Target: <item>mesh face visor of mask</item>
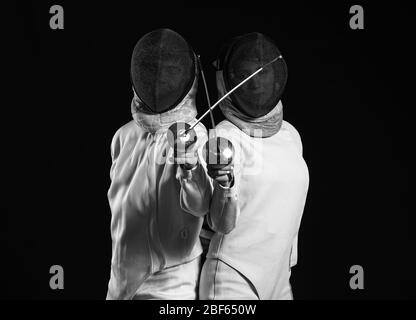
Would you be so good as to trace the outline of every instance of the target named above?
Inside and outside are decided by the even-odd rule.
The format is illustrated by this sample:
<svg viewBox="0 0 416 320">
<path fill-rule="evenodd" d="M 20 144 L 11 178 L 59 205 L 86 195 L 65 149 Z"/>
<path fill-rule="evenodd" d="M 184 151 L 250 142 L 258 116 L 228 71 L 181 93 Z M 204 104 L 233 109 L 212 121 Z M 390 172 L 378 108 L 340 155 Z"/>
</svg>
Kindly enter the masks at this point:
<svg viewBox="0 0 416 320">
<path fill-rule="evenodd" d="M 287 65 L 282 57 L 275 62 L 267 66 L 263 70 L 230 95 L 233 103 L 242 113 L 254 118 L 258 118 L 267 114 L 276 106 L 280 99 L 285 87 L 287 79 Z M 238 84 L 249 76 L 263 65 L 275 58 L 281 55 L 276 45 L 267 37 L 259 33 L 251 33 L 236 38 L 228 45 L 222 62 L 223 68 L 224 79 L 227 91 L 229 91 Z"/>
<path fill-rule="evenodd" d="M 137 95 L 144 104 L 146 109 L 149 113 L 156 114 L 162 113 L 172 109 L 179 103 L 180 103 L 192 87 L 195 76 L 196 60 L 195 55 L 191 47 L 184 38 L 174 31 L 167 29 L 159 29 L 151 32 L 142 37 L 137 43 L 132 54 L 131 65 L 131 78 L 133 87 Z"/>
</svg>

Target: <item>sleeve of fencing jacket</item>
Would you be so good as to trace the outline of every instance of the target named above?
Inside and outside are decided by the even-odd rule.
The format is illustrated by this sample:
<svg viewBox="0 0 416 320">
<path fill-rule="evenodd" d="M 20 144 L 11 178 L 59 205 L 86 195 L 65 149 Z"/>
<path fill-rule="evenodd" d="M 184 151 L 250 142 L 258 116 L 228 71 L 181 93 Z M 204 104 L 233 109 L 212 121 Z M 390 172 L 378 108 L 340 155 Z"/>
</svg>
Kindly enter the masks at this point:
<svg viewBox="0 0 416 320">
<path fill-rule="evenodd" d="M 233 185 L 229 188 L 225 188 L 215 181 L 214 182 L 214 189 L 211 202 L 210 209 L 208 216 L 208 224 L 214 231 L 219 233 L 226 234 L 230 232 L 235 228 L 240 212 L 238 201 L 236 182 L 235 176 Z"/>
<path fill-rule="evenodd" d="M 228 130 L 229 128 L 225 126 L 225 130 L 221 130 L 221 124 L 216 128 L 218 129 L 216 135 L 229 139 L 233 144 L 235 152 L 233 162 L 233 175 L 234 177 L 230 187 L 227 188 L 222 186 L 215 181 L 212 182 L 213 186 L 213 193 L 209 212 L 207 219 L 209 226 L 216 232 L 224 234 L 230 233 L 235 227 L 238 221 L 240 211 L 238 195 L 239 186 L 241 179 L 241 165 L 242 161 L 240 144 L 239 139 L 239 132 L 235 130 Z"/>
<path fill-rule="evenodd" d="M 207 135 L 205 127 L 201 124 L 198 124 L 195 128 L 196 133 L 198 138 L 196 143 L 197 143 L 198 156 L 199 160 L 197 166 L 190 170 L 183 169 L 180 165 L 177 165 L 177 170 L 176 177 L 179 181 L 181 186 L 180 195 L 180 205 L 183 210 L 195 216 L 204 216 L 209 211 L 210 199 L 211 201 L 212 187 L 211 182 L 204 167 L 201 164 L 202 153 L 201 150 L 207 140 Z"/>
</svg>

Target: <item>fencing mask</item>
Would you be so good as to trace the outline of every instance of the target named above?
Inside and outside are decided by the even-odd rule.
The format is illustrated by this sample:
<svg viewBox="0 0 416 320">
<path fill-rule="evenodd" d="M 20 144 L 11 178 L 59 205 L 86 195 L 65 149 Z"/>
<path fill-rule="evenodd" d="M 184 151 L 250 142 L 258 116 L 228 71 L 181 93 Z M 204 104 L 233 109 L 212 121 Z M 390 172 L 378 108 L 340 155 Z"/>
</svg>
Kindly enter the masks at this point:
<svg viewBox="0 0 416 320">
<path fill-rule="evenodd" d="M 224 80 L 227 91 L 230 91 L 234 87 L 261 67 L 275 58 L 282 55 L 272 40 L 259 33 L 251 33 L 233 39 L 226 47 L 223 51 L 220 61 L 223 70 Z M 283 58 L 279 58 L 277 61 L 269 65 L 262 71 L 230 95 L 234 106 L 238 108 L 242 113 L 254 118 L 262 117 L 268 113 L 276 106 L 280 99 L 285 87 L 287 79 L 287 67 Z"/>
<path fill-rule="evenodd" d="M 136 94 L 144 104 L 145 110 L 152 114 L 159 114 L 172 109 L 184 98 L 191 88 L 193 84 L 195 76 L 196 60 L 195 55 L 191 47 L 184 38 L 177 33 L 169 29 L 157 29 L 143 36 L 137 43 L 132 54 L 131 65 L 131 76 L 132 84 Z"/>
</svg>

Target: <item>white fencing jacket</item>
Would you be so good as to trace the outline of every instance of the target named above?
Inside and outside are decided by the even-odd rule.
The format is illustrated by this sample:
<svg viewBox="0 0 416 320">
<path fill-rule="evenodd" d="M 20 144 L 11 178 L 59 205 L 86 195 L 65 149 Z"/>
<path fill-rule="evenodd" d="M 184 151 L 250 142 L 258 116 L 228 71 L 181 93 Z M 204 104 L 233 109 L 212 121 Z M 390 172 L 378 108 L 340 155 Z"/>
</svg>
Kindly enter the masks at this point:
<svg viewBox="0 0 416 320">
<path fill-rule="evenodd" d="M 221 260 L 240 272 L 252 282 L 260 299 L 290 299 L 292 295 L 289 280 L 292 266 L 297 262 L 297 237 L 309 185 L 309 175 L 307 166 L 302 156 L 302 145 L 299 133 L 292 125 L 284 120 L 279 132 L 268 138 L 252 138 L 226 119 L 217 126 L 217 135 L 229 139 L 235 147 L 234 171 L 235 177 L 234 185 L 223 194 L 221 206 L 211 207 L 208 219 L 210 225 L 216 232 L 212 238 L 207 257 Z M 215 185 L 214 193 L 221 188 Z M 227 281 L 226 277 L 216 281 Z"/>
<path fill-rule="evenodd" d="M 151 275 L 166 268 L 188 262 L 199 256 L 202 252 L 199 236 L 204 215 L 208 212 L 211 195 L 211 185 L 202 166 L 190 171 L 185 171 L 172 161 L 173 150 L 169 145 L 167 139 L 167 126 L 160 127 L 155 131 L 149 131 L 137 121 L 131 121 L 119 129 L 114 136 L 111 145 L 112 165 L 110 173 L 111 185 L 108 191 L 108 198 L 112 214 L 111 225 L 112 247 L 111 275 L 108 288 L 107 299 L 130 299 L 145 280 Z M 200 124 L 195 128 L 199 143 L 206 141 L 206 129 Z M 184 100 L 194 108 L 194 95 L 188 95 Z M 157 121 L 152 122 L 153 127 Z"/>
</svg>

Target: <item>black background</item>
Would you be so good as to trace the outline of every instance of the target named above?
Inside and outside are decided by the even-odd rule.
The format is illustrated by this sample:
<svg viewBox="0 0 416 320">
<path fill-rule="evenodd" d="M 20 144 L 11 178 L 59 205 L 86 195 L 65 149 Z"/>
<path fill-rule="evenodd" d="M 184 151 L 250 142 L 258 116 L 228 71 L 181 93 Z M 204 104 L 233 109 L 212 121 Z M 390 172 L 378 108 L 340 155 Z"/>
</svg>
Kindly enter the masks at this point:
<svg viewBox="0 0 416 320">
<path fill-rule="evenodd" d="M 414 252 L 410 218 L 411 208 L 406 201 L 412 197 L 409 186 L 411 143 L 406 141 L 411 131 L 410 104 L 399 102 L 405 87 L 407 48 L 413 40 L 410 34 L 411 11 L 399 2 L 387 5 L 380 2 L 364 4 L 365 30 L 353 30 L 349 28 L 350 6 L 361 3 L 239 2 L 233 4 L 182 2 L 108 2 L 47 2 L 43 4 L 23 3 L 2 10 L 9 18 L 2 28 L 5 80 L 3 91 L 3 151 L 1 229 L 1 298 L 50 299 L 104 299 L 109 278 L 111 253 L 110 222 L 111 215 L 106 195 L 109 186 L 110 142 L 116 130 L 131 119 L 130 106 L 132 95 L 129 77 L 130 57 L 136 41 L 144 34 L 156 28 L 167 27 L 181 33 L 201 56 L 210 88 L 211 100 L 216 101 L 213 62 L 222 43 L 234 36 L 253 31 L 261 32 L 275 39 L 289 67 L 289 80 L 283 97 L 284 117 L 297 128 L 303 140 L 304 156 L 310 170 L 310 186 L 299 237 L 299 261 L 292 273 L 294 296 L 299 299 L 414 299 Z M 49 29 L 49 7 L 59 3 L 64 7 L 65 30 Z M 61 264 L 65 271 L 65 290 L 49 289 L 49 267 Z M 364 269 L 364 290 L 351 290 L 349 285 L 351 265 L 361 265 Z M 207 109 L 203 90 L 199 90 L 197 101 L 199 115 Z M 215 110 L 216 121 L 222 120 L 221 111 Z M 210 126 L 208 117 L 203 124 Z"/>
</svg>

